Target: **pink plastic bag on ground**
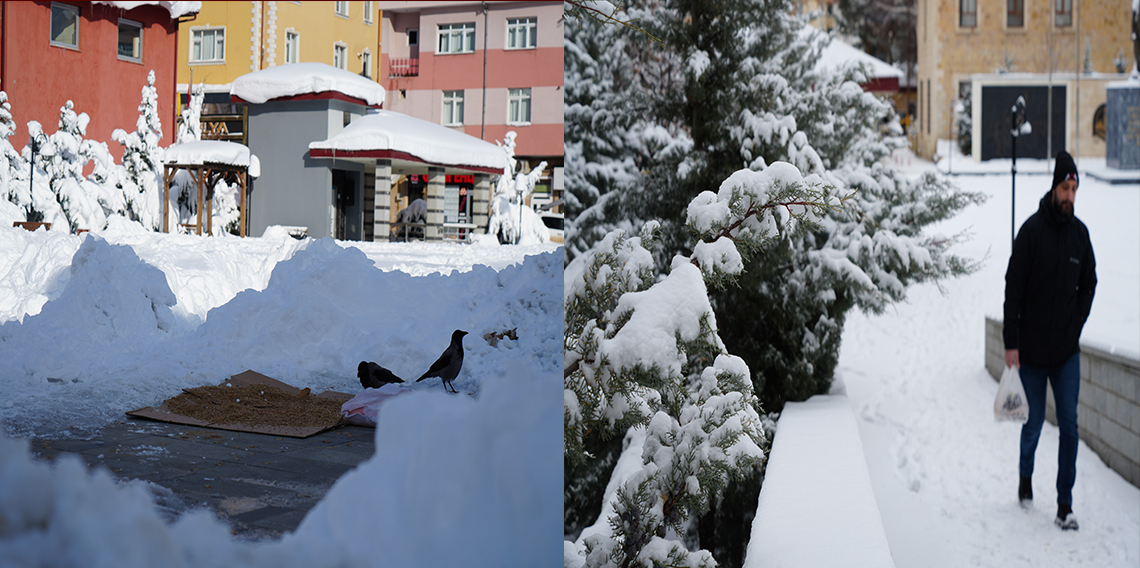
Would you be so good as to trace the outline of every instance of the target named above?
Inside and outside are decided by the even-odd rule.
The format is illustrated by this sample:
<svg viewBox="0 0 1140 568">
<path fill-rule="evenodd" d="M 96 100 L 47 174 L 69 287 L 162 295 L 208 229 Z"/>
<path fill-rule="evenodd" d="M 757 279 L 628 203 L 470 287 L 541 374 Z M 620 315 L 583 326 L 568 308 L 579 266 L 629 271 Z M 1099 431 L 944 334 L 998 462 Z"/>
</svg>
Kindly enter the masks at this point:
<svg viewBox="0 0 1140 568">
<path fill-rule="evenodd" d="M 1029 414 L 1028 406 L 1024 388 L 1020 379 L 1019 372 L 1016 367 L 1009 367 L 1003 372 L 994 404 L 995 421 L 1011 421 L 1023 423 L 1027 422 Z"/>
<path fill-rule="evenodd" d="M 388 399 L 415 390 L 403 387 L 396 383 L 391 383 L 378 388 L 366 388 L 342 405 L 341 414 L 349 424 L 371 427 L 375 427 L 379 408 Z"/>
</svg>

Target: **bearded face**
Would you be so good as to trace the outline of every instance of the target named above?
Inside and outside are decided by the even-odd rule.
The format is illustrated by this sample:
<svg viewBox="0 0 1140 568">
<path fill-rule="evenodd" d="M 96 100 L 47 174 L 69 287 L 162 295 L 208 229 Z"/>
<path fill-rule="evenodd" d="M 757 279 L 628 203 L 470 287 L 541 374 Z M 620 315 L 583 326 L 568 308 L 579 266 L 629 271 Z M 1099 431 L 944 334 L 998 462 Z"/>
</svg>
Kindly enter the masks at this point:
<svg viewBox="0 0 1140 568">
<path fill-rule="evenodd" d="M 1053 191 L 1053 204 L 1056 210 L 1066 218 L 1072 216 L 1078 182 L 1072 179 L 1066 179 L 1057 185 Z"/>
</svg>

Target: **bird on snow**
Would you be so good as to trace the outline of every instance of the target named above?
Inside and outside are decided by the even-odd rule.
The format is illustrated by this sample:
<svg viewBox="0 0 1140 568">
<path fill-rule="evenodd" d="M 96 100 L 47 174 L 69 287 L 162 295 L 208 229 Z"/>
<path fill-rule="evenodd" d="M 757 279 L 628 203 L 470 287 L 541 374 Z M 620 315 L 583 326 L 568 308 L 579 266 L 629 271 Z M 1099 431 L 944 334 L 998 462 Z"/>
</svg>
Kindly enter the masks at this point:
<svg viewBox="0 0 1140 568">
<path fill-rule="evenodd" d="M 361 361 L 358 367 L 358 377 L 361 383 L 364 388 L 379 388 L 390 383 L 403 383 L 404 381 L 385 368 L 375 363 L 371 362 Z"/>
<path fill-rule="evenodd" d="M 452 333 L 451 343 L 443 353 L 416 382 L 419 382 L 427 378 L 440 377 L 445 387 L 452 386 L 449 392 L 458 393 L 450 383 L 460 372 L 463 360 L 463 352 L 462 339 L 468 332 L 457 330 Z"/>
</svg>

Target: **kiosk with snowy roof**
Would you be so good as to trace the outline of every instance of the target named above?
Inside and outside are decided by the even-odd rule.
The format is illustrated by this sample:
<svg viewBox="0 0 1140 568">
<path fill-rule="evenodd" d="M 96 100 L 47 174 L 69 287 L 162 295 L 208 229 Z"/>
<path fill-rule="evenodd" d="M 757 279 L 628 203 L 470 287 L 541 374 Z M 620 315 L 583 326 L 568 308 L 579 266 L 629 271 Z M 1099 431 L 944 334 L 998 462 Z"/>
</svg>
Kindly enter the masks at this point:
<svg viewBox="0 0 1140 568">
<path fill-rule="evenodd" d="M 348 240 L 372 240 L 372 191 L 369 173 L 364 165 L 346 162 L 331 163 L 309 158 L 308 143 L 333 136 L 352 121 L 379 107 L 384 101 L 384 87 L 369 79 L 322 63 L 299 63 L 268 68 L 238 77 L 231 85 L 230 95 L 233 102 L 247 105 L 248 147 L 261 159 L 262 173 L 249 195 L 249 227 L 253 235 L 260 235 L 270 226 L 280 225 L 304 228 L 306 234 L 317 239 L 327 236 Z"/>
<path fill-rule="evenodd" d="M 357 163 L 369 169 L 375 180 L 375 211 L 373 234 L 380 237 L 388 234 L 397 202 L 421 195 L 426 203 L 426 239 L 441 240 L 451 235 L 459 236 L 470 230 L 485 232 L 489 221 L 490 176 L 504 173 L 509 158 L 502 148 L 459 131 L 392 111 L 381 110 L 357 119 L 329 139 L 309 143 L 310 158 L 324 158 L 336 164 Z"/>
<path fill-rule="evenodd" d="M 260 177 L 260 163 L 257 156 L 252 154 L 248 147 L 238 143 L 213 140 L 202 140 L 173 145 L 164 151 L 163 203 L 168 203 L 171 184 L 178 171 L 187 171 L 197 188 L 196 222 L 183 226 L 195 228 L 198 235 L 202 235 L 203 211 L 205 211 L 207 234 L 212 234 L 212 207 L 214 187 L 220 180 L 239 187 L 240 204 L 239 231 L 240 236 L 246 236 L 247 208 L 247 193 L 250 177 Z M 163 232 L 169 232 L 169 207 L 163 207 Z"/>
</svg>

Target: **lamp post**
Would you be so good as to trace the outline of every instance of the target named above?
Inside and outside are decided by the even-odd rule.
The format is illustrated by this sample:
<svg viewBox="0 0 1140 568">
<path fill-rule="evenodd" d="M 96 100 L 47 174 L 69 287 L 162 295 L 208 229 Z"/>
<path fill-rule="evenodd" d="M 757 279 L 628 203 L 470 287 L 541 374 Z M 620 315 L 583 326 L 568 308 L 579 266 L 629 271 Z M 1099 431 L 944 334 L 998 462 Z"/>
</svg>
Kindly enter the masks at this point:
<svg viewBox="0 0 1140 568">
<path fill-rule="evenodd" d="M 1011 174 L 1011 253 L 1016 234 L 1015 223 L 1016 169 L 1016 143 L 1019 136 L 1023 134 L 1030 134 L 1032 131 L 1030 123 L 1026 122 L 1025 117 L 1025 101 L 1023 96 L 1019 96 L 1015 102 L 1011 109 L 1011 143 L 1012 151 Z"/>
</svg>

